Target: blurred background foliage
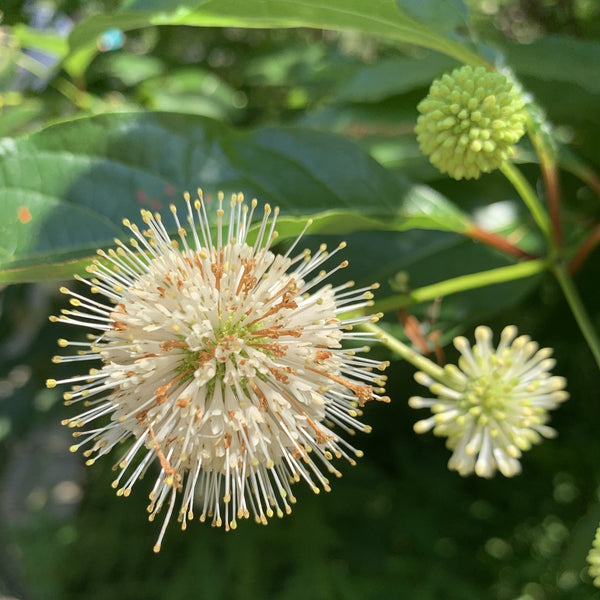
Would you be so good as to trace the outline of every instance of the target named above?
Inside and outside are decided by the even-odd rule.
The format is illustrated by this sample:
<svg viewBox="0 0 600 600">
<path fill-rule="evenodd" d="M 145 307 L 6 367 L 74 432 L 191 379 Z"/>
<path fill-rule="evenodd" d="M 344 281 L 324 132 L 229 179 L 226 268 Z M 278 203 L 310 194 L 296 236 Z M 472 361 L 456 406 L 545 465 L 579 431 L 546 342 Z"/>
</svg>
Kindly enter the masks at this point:
<svg viewBox="0 0 600 600">
<path fill-rule="evenodd" d="M 67 414 L 56 390 L 43 389 L 61 331 L 46 320 L 62 306 L 55 280 L 6 286 L 0 293 L 0 593 L 19 600 L 199 599 L 292 599 L 547 600 L 600 598 L 585 571 L 585 558 L 600 516 L 600 395 L 594 362 L 555 283 L 549 278 L 539 277 L 451 296 L 440 303 L 409 307 L 427 330 L 440 329 L 444 342 L 484 321 L 498 331 L 509 322 L 556 351 L 557 373 L 568 377 L 571 400 L 552 417 L 560 436 L 525 455 L 523 475 L 512 480 L 463 478 L 446 470 L 447 452 L 438 438 L 414 436 L 411 424 L 418 418 L 405 402 L 416 391 L 411 368 L 396 360 L 389 369 L 391 405 L 369 406 L 365 417 L 375 431 L 357 441 L 366 456 L 336 483 L 331 494 L 317 496 L 300 488 L 293 515 L 262 528 L 245 522 L 232 534 L 194 523 L 184 535 L 172 528 L 158 557 L 151 553 L 157 527 L 146 522 L 144 482 L 126 499 L 117 499 L 110 485 L 112 474 L 108 460 L 86 470 L 80 455 L 69 454 L 70 433 L 58 424 Z M 366 150 L 401 185 L 425 182 L 480 223 L 507 234 L 533 252 L 542 244 L 506 181 L 496 173 L 468 183 L 444 179 L 420 153 L 413 134 L 417 106 L 433 79 L 459 63 L 445 56 L 401 43 L 349 31 L 152 26 L 126 31 L 109 27 L 96 41 L 98 51 L 82 75 L 74 76 L 60 66 L 71 29 L 88 18 L 118 9 L 121 3 L 77 0 L 4 0 L 0 10 L 0 136 L 20 136 L 75 117 L 118 112 L 164 111 L 209 117 L 239 129 L 284 125 L 339 134 Z M 595 0 L 470 0 L 462 7 L 466 16 L 449 35 L 468 37 L 483 55 L 510 64 L 525 87 L 547 111 L 557 143 L 570 145 L 572 154 L 561 154 L 565 219 L 570 236 L 577 238 L 599 217 L 598 197 L 576 177 L 577 164 L 600 164 L 600 4 Z M 399 272 L 404 286 L 417 287 L 467 272 L 508 264 L 506 257 L 451 232 L 414 229 L 406 232 L 359 232 L 346 235 L 353 280 L 382 282 L 384 293 L 397 289 Z M 600 326 L 599 255 L 595 252 L 576 278 L 595 325 Z M 531 181 L 540 185 L 534 154 L 525 142 L 516 157 Z M 434 9 L 425 17 L 431 28 L 448 29 Z M 319 236 L 307 243 L 337 242 L 337 236 Z M 411 3 L 416 15 L 436 3 Z"/>
</svg>

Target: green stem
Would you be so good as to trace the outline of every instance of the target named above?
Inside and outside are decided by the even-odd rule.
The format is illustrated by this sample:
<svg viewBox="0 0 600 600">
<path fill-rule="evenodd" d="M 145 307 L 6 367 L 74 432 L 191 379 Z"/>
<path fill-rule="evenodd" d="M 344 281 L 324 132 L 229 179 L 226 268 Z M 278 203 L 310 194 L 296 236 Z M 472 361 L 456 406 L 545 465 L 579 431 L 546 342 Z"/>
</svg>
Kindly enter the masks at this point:
<svg viewBox="0 0 600 600">
<path fill-rule="evenodd" d="M 524 202 L 536 222 L 548 240 L 553 249 L 555 244 L 553 237 L 551 224 L 546 211 L 540 202 L 535 192 L 523 175 L 514 164 L 507 161 L 499 168 L 502 172 L 512 184 Z"/>
<path fill-rule="evenodd" d="M 93 97 L 89 94 L 79 89 L 66 79 L 57 76 L 49 81 L 49 85 L 53 87 L 79 108 L 85 110 L 89 109 L 93 103 Z M 22 54 L 16 62 L 17 65 L 25 70 L 42 79 L 47 78 L 49 71 L 45 66 L 29 56 Z"/>
<path fill-rule="evenodd" d="M 573 282 L 563 266 L 558 264 L 552 269 L 565 296 L 582 333 L 588 344 L 598 366 L 600 369 L 600 341 Z"/>
<path fill-rule="evenodd" d="M 421 302 L 429 301 L 455 293 L 467 290 L 528 277 L 543 272 L 549 268 L 549 262 L 545 259 L 538 259 L 525 262 L 453 278 L 437 283 L 419 288 L 405 294 L 399 294 L 385 298 L 375 303 L 374 310 L 381 312 L 391 311 Z"/>
<path fill-rule="evenodd" d="M 374 333 L 379 341 L 409 362 L 418 369 L 439 380 L 444 378 L 444 369 L 436 364 L 432 361 L 414 350 L 373 323 L 369 321 L 360 325 L 361 329 Z"/>
</svg>

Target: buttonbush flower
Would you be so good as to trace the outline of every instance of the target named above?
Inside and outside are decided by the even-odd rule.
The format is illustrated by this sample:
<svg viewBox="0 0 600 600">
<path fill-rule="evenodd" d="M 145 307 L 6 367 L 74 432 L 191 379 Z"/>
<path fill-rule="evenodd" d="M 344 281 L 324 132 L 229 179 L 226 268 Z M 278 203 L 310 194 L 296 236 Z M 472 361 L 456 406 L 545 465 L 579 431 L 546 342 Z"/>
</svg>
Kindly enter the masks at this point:
<svg viewBox="0 0 600 600">
<path fill-rule="evenodd" d="M 548 348 L 538 349 L 538 344 L 525 335 L 517 337 L 517 328 L 513 326 L 504 327 L 497 348 L 492 347 L 492 331 L 487 327 L 480 326 L 475 331 L 476 344 L 472 348 L 467 339 L 461 336 L 454 339 L 454 344 L 461 355 L 457 366 L 446 364 L 437 379 L 422 372 L 415 373 L 415 381 L 429 388 L 434 397 L 412 397 L 408 404 L 415 409 L 430 408 L 433 416 L 415 423 L 414 428 L 418 434 L 433 429 L 435 435 L 447 437 L 447 447 L 454 451 L 447 466 L 465 476 L 473 472 L 482 477 L 492 477 L 497 469 L 508 478 L 521 471 L 520 454 L 543 439 L 556 436 L 555 430 L 546 425 L 550 411 L 568 398 L 565 378 L 550 375 L 550 371 L 555 365 L 555 360 L 551 358 L 552 350 Z"/>
<path fill-rule="evenodd" d="M 415 130 L 420 147 L 438 169 L 456 179 L 478 178 L 482 172 L 489 172 L 496 169 L 513 154 L 513 146 L 525 132 L 526 113 L 521 95 L 514 85 L 501 73 L 488 71 L 482 67 L 463 66 L 433 82 L 426 98 L 416 107 L 420 113 Z"/>
<path fill-rule="evenodd" d="M 372 304 L 372 286 L 355 289 L 353 282 L 335 286 L 324 282 L 333 273 L 347 266 L 347 261 L 322 269 L 345 244 L 328 253 L 324 244 L 312 255 L 308 250 L 291 256 L 302 234 L 284 255 L 271 251 L 278 211 L 266 206 L 253 243 L 248 240 L 257 200 L 248 205 L 241 195 L 233 195 L 227 216 L 220 193 L 216 215 L 216 233 L 211 232 L 206 204 L 200 195 L 193 203 L 186 194 L 187 228 L 181 225 L 175 206 L 171 207 L 178 239 L 170 238 L 159 214 L 141 211 L 146 230 L 124 220 L 133 235 L 128 245 L 116 239 L 117 250 L 97 251 L 100 257 L 90 268 L 91 280 L 82 280 L 90 287 L 91 297 L 63 288 L 73 307 L 50 319 L 89 329 L 88 342 L 59 340 L 60 347 L 74 349 L 74 355 L 54 357 L 54 362 L 95 361 L 99 365 L 81 375 L 60 380 L 49 379 L 46 385 L 73 384 L 64 395 L 66 404 L 82 404 L 86 409 L 63 423 L 78 430 L 72 452 L 84 447 L 88 465 L 126 441 L 115 467 L 118 473 L 113 483 L 118 495 L 129 496 L 135 483 L 156 462 L 160 470 L 150 494 L 150 521 L 166 505 L 166 516 L 155 547 L 157 553 L 179 497 L 178 519 L 184 530 L 197 509 L 200 520 L 235 530 L 238 520 L 251 516 L 265 525 L 268 517 L 289 513 L 295 500 L 290 483 L 303 480 L 316 492 L 330 489 L 329 474 L 341 476 L 332 459 L 344 458 L 352 464 L 361 453 L 338 434 L 370 430 L 357 419 L 368 400 L 389 400 L 382 395 L 386 363 L 362 357 L 369 334 L 352 331 L 355 325 L 379 318 L 362 316 L 362 309 Z M 354 341 L 355 348 L 342 347 L 342 340 Z"/>
<path fill-rule="evenodd" d="M 600 587 L 600 525 L 596 532 L 592 547 L 587 556 L 587 561 L 590 565 L 588 571 L 590 575 L 593 579 L 593 583 L 596 587 Z"/>
</svg>

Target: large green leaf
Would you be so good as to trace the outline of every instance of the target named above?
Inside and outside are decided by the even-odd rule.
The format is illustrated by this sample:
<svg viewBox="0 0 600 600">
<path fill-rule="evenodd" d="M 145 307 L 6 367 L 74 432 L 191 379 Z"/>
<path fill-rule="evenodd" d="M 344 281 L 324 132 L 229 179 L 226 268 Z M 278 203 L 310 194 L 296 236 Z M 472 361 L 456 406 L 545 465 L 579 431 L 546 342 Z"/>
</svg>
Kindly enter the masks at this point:
<svg viewBox="0 0 600 600">
<path fill-rule="evenodd" d="M 104 15 L 97 15 L 85 20 L 74 29 L 69 38 L 70 52 L 64 63 L 65 68 L 75 77 L 82 75 L 90 61 L 97 51 L 96 39 L 106 30 L 112 27 L 128 30 L 153 25 L 175 25 L 253 27 L 275 28 L 282 27 L 310 27 L 340 30 L 348 29 L 384 37 L 433 49 L 453 57 L 460 61 L 475 64 L 483 64 L 483 59 L 463 45 L 438 33 L 424 21 L 420 22 L 400 10 L 394 0 L 337 0 L 333 2 L 326 0 L 150 0 L 133 0 L 124 4 L 120 12 Z"/>
<path fill-rule="evenodd" d="M 415 227 L 464 232 L 468 219 L 449 202 L 426 187 L 412 188 L 389 173 L 356 145 L 336 135 L 291 128 L 264 128 L 249 132 L 237 132 L 216 121 L 196 116 L 167 113 L 125 113 L 96 116 L 62 123 L 23 138 L 0 140 L 0 283 L 67 276 L 82 269 L 98 248 L 112 245 L 114 236 L 123 235 L 122 218 L 134 218 L 141 208 L 160 210 L 201 184 L 210 200 L 220 189 L 227 193 L 241 192 L 282 207 L 278 230 L 282 238 L 297 234 L 309 216 L 315 218 L 310 232 L 339 233 L 362 229 L 400 230 Z"/>
<path fill-rule="evenodd" d="M 597 73 L 598 65 L 600 61 L 600 42 L 589 40 L 581 40 L 559 35 L 551 35 L 539 39 L 530 44 L 508 44 L 502 48 L 506 55 L 508 64 L 520 75 L 527 76 L 554 82 L 564 82 L 577 85 L 594 94 L 600 93 L 600 78 L 592 75 Z"/>
</svg>

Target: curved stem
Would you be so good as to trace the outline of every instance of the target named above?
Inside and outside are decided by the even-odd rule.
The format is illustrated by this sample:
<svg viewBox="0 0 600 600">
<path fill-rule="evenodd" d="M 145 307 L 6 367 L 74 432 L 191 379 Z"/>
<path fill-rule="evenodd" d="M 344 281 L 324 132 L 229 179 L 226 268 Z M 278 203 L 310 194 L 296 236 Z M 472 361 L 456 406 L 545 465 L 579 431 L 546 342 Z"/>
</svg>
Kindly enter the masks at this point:
<svg viewBox="0 0 600 600">
<path fill-rule="evenodd" d="M 361 329 L 374 333 L 379 341 L 420 370 L 439 380 L 444 378 L 444 369 L 429 359 L 420 354 L 378 326 L 371 322 L 360 324 Z"/>
<path fill-rule="evenodd" d="M 504 162 L 500 169 L 514 187 L 526 205 L 537 224 L 549 242 L 552 248 L 555 246 L 551 225 L 546 211 L 540 202 L 535 192 L 528 182 L 515 165 L 509 162 Z"/>
<path fill-rule="evenodd" d="M 565 296 L 573 314 L 599 368 L 600 368 L 600 341 L 584 306 L 577 290 L 571 278 L 562 265 L 558 264 L 554 266 L 553 271 Z"/>
<path fill-rule="evenodd" d="M 527 277 L 544 272 L 551 265 L 547 259 L 537 259 L 517 264 L 461 276 L 416 289 L 404 294 L 399 294 L 385 298 L 375 303 L 374 310 L 384 312 L 395 310 L 417 303 L 429 301 L 455 293 L 468 290 Z"/>
</svg>

